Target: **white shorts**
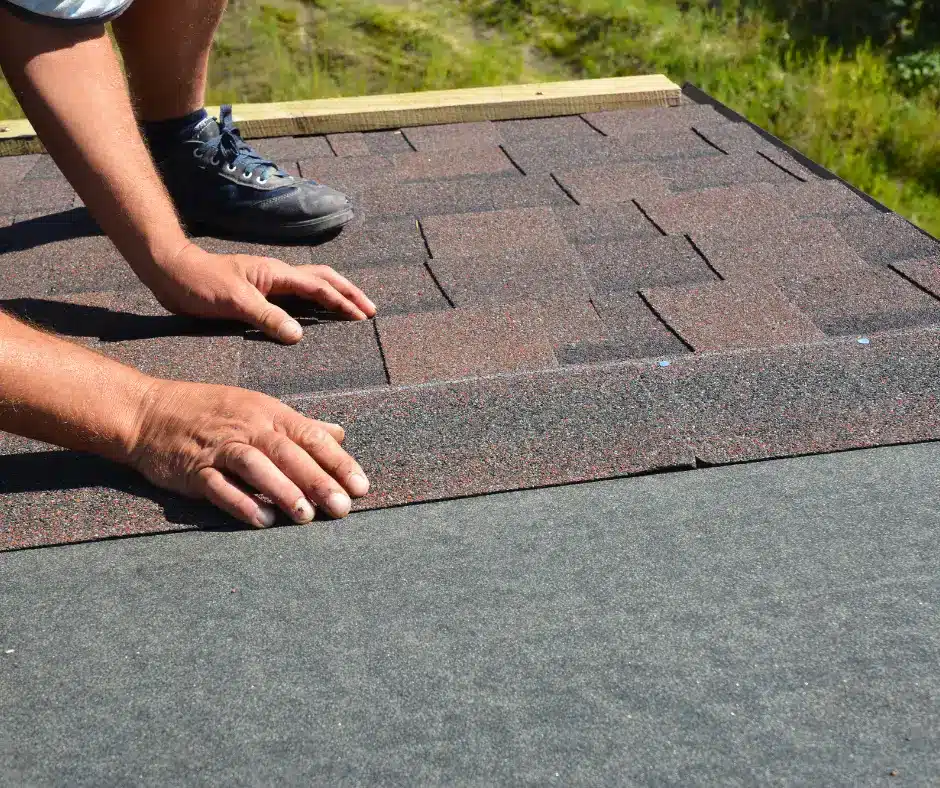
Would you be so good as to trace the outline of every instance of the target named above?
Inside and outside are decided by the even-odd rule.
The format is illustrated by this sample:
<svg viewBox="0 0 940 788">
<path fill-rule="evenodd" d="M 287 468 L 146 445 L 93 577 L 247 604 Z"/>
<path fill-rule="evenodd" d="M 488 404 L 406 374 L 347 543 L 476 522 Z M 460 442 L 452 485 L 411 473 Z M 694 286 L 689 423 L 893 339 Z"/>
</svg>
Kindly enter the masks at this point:
<svg viewBox="0 0 940 788">
<path fill-rule="evenodd" d="M 41 17 L 60 24 L 102 23 L 114 18 L 128 8 L 134 0 L 0 0 L 0 5 L 12 6 L 13 11 L 25 12 L 25 16 L 37 18 Z"/>
</svg>

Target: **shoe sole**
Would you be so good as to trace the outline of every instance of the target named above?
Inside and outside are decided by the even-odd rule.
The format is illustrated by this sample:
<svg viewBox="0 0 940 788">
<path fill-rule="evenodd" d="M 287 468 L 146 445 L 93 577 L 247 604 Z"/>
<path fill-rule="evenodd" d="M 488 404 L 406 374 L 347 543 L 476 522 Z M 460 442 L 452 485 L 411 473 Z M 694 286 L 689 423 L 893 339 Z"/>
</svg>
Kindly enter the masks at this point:
<svg viewBox="0 0 940 788">
<path fill-rule="evenodd" d="M 288 224 L 260 226 L 254 226 L 242 220 L 224 221 L 212 221 L 200 220 L 188 223 L 189 230 L 221 230 L 235 236 L 254 236 L 268 239 L 310 237 L 328 233 L 342 228 L 354 218 L 354 210 L 349 208 L 330 215 Z"/>
</svg>

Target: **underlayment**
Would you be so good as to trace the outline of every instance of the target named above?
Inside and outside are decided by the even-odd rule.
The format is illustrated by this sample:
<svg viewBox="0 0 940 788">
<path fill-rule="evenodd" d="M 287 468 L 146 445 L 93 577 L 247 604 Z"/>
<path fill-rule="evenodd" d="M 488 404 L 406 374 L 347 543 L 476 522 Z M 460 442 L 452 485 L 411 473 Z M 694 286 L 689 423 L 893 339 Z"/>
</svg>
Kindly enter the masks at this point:
<svg viewBox="0 0 940 788">
<path fill-rule="evenodd" d="M 677 107 L 257 141 L 257 148 L 287 168 L 346 190 L 357 205 L 357 218 L 338 238 L 315 244 L 201 238 L 209 251 L 277 256 L 288 262 L 330 265 L 360 284 L 380 307 L 374 322 L 344 323 L 296 299 L 283 305 L 303 320 L 306 336 L 298 347 L 283 347 L 242 326 L 168 316 L 129 271 L 48 156 L 0 158 L 0 306 L 154 375 L 250 387 L 280 397 L 309 415 L 343 421 L 349 445 L 372 479 L 372 494 L 355 505 L 361 509 L 663 470 L 940 438 L 940 244 L 901 218 L 882 211 L 821 170 L 812 171 L 749 127 L 705 105 Z M 170 496 L 105 462 L 0 435 L 0 550 L 134 533 L 186 529 L 225 521 L 207 506 Z"/>
<path fill-rule="evenodd" d="M 601 482 L 353 514 L 346 521 L 264 531 L 196 532 L 22 551 L 0 556 L 0 721 L 0 786 L 360 785 L 933 785 L 940 776 L 940 496 L 936 495 L 940 444 L 926 444 Z"/>
</svg>

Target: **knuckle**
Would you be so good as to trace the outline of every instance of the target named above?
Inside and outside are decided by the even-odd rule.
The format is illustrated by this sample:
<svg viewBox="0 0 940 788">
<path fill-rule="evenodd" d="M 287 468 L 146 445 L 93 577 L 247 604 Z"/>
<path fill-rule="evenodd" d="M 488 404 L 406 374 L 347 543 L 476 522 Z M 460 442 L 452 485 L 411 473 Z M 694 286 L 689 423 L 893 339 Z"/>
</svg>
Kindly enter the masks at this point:
<svg viewBox="0 0 940 788">
<path fill-rule="evenodd" d="M 330 435 L 321 427 L 309 423 L 302 428 L 299 437 L 304 447 L 310 454 L 317 455 L 321 455 L 326 452 L 329 446 Z"/>
<path fill-rule="evenodd" d="M 239 469 L 244 469 L 250 466 L 253 450 L 251 446 L 241 443 L 230 443 L 223 447 L 220 453 L 225 458 L 226 464 Z"/>
</svg>

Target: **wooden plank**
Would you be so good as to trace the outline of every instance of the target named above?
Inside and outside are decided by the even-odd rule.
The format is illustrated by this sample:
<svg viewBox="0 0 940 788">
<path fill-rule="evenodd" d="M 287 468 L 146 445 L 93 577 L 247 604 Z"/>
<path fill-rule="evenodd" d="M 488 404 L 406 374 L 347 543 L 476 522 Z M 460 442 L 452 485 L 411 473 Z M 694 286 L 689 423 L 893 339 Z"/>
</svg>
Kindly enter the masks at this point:
<svg viewBox="0 0 940 788">
<path fill-rule="evenodd" d="M 681 89 L 662 74 L 613 78 L 383 95 L 259 104 L 236 104 L 232 112 L 244 137 L 289 136 L 364 131 L 434 124 L 556 116 L 626 108 L 679 105 Z M 0 121 L 0 155 L 42 152 L 42 146 L 27 120 Z M 209 107 L 210 112 L 217 112 L 217 107 Z"/>
<path fill-rule="evenodd" d="M 0 121 L 0 156 L 18 155 L 45 152 L 43 145 L 35 134 L 31 125 L 27 120 L 18 119 L 9 121 Z"/>
</svg>

